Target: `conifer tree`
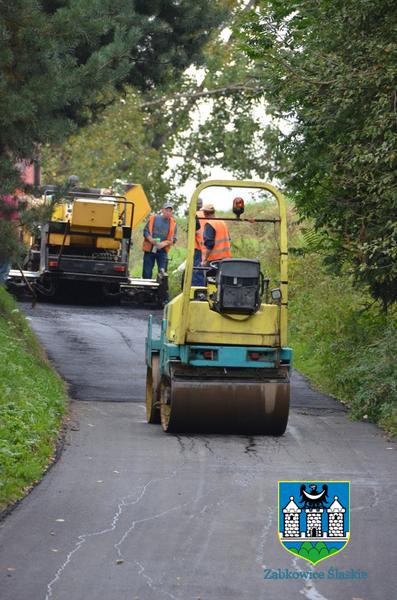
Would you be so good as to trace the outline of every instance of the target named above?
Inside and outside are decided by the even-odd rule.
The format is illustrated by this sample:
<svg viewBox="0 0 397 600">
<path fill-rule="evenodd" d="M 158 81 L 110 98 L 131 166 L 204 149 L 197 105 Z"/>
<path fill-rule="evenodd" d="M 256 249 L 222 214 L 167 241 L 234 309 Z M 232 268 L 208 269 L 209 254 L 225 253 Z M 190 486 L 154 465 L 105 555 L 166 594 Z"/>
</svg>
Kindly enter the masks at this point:
<svg viewBox="0 0 397 600">
<path fill-rule="evenodd" d="M 130 82 L 141 89 L 152 89 L 162 81 L 172 79 L 190 64 L 201 60 L 201 47 L 206 40 L 212 27 L 218 24 L 223 14 L 218 4 L 207 0 L 41 0 L 0 0 L 0 193 L 12 192 L 19 184 L 15 164 L 17 160 L 34 156 L 38 144 L 54 141 L 59 142 L 91 118 L 113 99 L 114 90 Z"/>
</svg>

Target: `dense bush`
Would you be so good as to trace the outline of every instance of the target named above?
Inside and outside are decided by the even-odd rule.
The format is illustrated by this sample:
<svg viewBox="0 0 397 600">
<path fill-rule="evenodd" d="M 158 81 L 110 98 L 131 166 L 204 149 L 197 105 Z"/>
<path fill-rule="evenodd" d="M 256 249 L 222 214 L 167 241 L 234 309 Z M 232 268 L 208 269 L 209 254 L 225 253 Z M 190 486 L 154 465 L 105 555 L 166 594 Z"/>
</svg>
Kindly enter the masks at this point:
<svg viewBox="0 0 397 600">
<path fill-rule="evenodd" d="M 356 418 L 366 418 L 379 424 L 392 433 L 397 433 L 397 365 L 395 359 L 397 348 L 397 316 L 395 311 L 386 316 L 375 305 L 369 306 L 369 297 L 353 289 L 350 278 L 347 274 L 337 276 L 327 273 L 322 263 L 322 255 L 310 254 L 291 258 L 290 265 L 290 343 L 295 353 L 295 366 L 312 379 L 321 389 L 334 395 L 350 407 L 352 416 Z"/>
</svg>

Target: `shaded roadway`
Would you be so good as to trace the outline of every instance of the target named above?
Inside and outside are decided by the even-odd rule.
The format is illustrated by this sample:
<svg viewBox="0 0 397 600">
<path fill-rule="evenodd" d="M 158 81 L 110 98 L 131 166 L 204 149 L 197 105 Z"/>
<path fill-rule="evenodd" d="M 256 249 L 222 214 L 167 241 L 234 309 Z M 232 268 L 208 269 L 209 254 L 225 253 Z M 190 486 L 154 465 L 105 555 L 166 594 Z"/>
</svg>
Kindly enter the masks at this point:
<svg viewBox="0 0 397 600">
<path fill-rule="evenodd" d="M 253 600 L 269 598 L 325 600 L 357 599 L 368 600 L 391 600 L 396 597 L 397 517 L 395 443 L 389 442 L 381 431 L 371 424 L 351 422 L 340 403 L 313 390 L 302 376 L 294 372 L 291 416 L 286 434 L 282 438 L 208 435 L 173 436 L 164 434 L 158 425 L 146 425 L 144 403 L 145 374 L 144 343 L 148 311 L 126 308 L 63 306 L 42 304 L 33 309 L 23 306 L 56 368 L 68 382 L 72 403 L 66 442 L 61 458 L 25 500 L 0 524 L 0 600 L 155 600 L 163 598 L 182 600 Z M 277 481 L 288 480 L 351 480 L 351 540 L 345 550 L 314 567 L 284 551 L 277 540 Z M 263 568 L 325 572 L 325 580 L 264 580 Z M 327 579 L 328 568 L 368 572 L 368 579 Z"/>
</svg>

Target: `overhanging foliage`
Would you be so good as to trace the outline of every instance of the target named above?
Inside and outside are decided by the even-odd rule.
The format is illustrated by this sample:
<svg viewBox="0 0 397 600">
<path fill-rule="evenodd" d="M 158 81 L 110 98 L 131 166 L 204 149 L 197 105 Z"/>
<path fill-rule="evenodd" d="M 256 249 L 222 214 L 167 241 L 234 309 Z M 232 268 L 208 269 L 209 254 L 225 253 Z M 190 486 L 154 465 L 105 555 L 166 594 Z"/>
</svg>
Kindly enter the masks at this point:
<svg viewBox="0 0 397 600">
<path fill-rule="evenodd" d="M 55 2 L 32 0 L 16 0 L 12 2 L 0 0 L 0 193 L 12 192 L 19 183 L 15 165 L 16 159 L 33 157 L 37 151 L 37 144 L 45 142 L 59 142 L 84 123 L 113 99 L 114 90 L 129 82 L 142 89 L 152 89 L 161 82 L 173 79 L 190 64 L 201 61 L 201 47 L 208 37 L 210 30 L 219 23 L 224 13 L 211 0 L 147 0 L 59 0 Z"/>
<path fill-rule="evenodd" d="M 329 259 L 336 268 L 347 260 L 351 264 L 356 281 L 368 286 L 373 297 L 382 302 L 385 308 L 397 300 L 397 150 L 396 143 L 397 121 L 397 47 L 394 41 L 397 23 L 397 5 L 391 0 L 369 0 L 301 2 L 260 1 L 258 9 L 250 14 L 243 29 L 245 50 L 261 71 L 262 86 L 274 116 L 291 119 L 292 133 L 281 137 L 280 155 L 289 159 L 289 168 L 279 172 L 293 192 L 300 212 L 314 219 L 318 228 L 325 228 L 335 241 L 335 253 Z"/>
</svg>

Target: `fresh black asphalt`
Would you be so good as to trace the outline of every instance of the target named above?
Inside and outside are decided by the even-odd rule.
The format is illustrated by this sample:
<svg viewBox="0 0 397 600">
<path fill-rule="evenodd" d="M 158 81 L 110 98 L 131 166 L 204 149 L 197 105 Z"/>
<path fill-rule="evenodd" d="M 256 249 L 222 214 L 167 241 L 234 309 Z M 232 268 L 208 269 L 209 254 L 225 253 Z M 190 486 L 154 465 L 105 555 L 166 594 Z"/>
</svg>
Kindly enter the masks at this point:
<svg viewBox="0 0 397 600">
<path fill-rule="evenodd" d="M 0 600 L 156 600 L 166 598 L 178 600 L 246 600 L 307 598 L 311 600 L 392 600 L 396 598 L 397 522 L 396 446 L 375 425 L 351 421 L 340 403 L 313 390 L 302 376 L 294 372 L 291 416 L 286 434 L 282 438 L 209 435 L 172 436 L 164 434 L 158 425 L 146 425 L 144 404 L 145 382 L 144 341 L 148 311 L 121 307 L 68 306 L 41 304 L 32 309 L 26 303 L 22 306 L 55 366 L 68 383 L 72 400 L 65 445 L 60 458 L 36 488 L 0 524 Z M 351 541 L 341 553 L 314 566 L 284 551 L 277 538 L 278 480 L 351 480 Z M 325 573 L 324 580 L 264 579 L 264 569 Z M 332 567 L 344 572 L 367 572 L 367 579 L 327 579 L 327 571 Z"/>
</svg>

